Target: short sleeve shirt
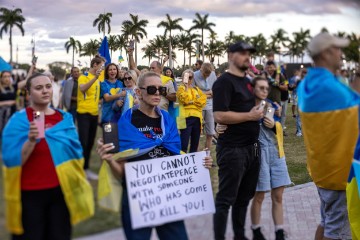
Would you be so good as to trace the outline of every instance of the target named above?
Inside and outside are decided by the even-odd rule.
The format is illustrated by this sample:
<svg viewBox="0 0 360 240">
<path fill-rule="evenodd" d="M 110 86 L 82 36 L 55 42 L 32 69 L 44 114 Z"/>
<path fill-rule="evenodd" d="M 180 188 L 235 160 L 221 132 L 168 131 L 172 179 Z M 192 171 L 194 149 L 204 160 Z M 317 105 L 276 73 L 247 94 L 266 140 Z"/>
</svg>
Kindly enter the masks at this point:
<svg viewBox="0 0 360 240">
<path fill-rule="evenodd" d="M 217 79 L 216 75 L 214 71 L 212 71 L 208 78 L 204 79 L 204 78 L 200 70 L 194 72 L 194 80 L 193 84 L 199 88 L 204 92 L 208 91 L 212 89 L 213 85 Z M 207 98 L 207 101 L 205 107 L 204 106 L 203 110 L 212 110 L 213 108 L 213 99 L 211 98 Z"/>
<path fill-rule="evenodd" d="M 99 104 L 100 92 L 100 81 L 96 80 L 88 90 L 84 93 L 81 92 L 80 87 L 81 84 L 85 84 L 95 77 L 95 76 L 88 72 L 87 75 L 81 75 L 78 80 L 78 84 L 77 105 L 77 112 L 81 114 L 86 113 L 96 116 L 98 115 Z"/>
<path fill-rule="evenodd" d="M 255 105 L 255 97 L 253 93 L 252 87 L 249 79 L 245 77 L 239 77 L 229 73 L 225 73 L 217 79 L 213 86 L 213 112 L 225 112 L 229 111 L 238 112 L 249 112 Z M 218 142 L 219 146 L 237 147 L 241 147 L 250 145 L 256 143 L 258 139 L 260 127 L 258 121 L 249 121 L 235 124 L 229 124 L 227 129 L 224 133 L 219 135 Z"/>
<path fill-rule="evenodd" d="M 124 87 L 121 81 L 117 80 L 113 83 L 109 81 L 107 79 L 100 83 L 100 97 L 103 98 L 105 94 L 112 95 L 114 95 L 118 93 Z M 101 119 L 102 123 L 109 122 L 113 119 L 114 113 L 112 106 L 115 100 L 111 101 L 108 102 L 104 100 L 102 106 L 102 115 Z"/>
</svg>

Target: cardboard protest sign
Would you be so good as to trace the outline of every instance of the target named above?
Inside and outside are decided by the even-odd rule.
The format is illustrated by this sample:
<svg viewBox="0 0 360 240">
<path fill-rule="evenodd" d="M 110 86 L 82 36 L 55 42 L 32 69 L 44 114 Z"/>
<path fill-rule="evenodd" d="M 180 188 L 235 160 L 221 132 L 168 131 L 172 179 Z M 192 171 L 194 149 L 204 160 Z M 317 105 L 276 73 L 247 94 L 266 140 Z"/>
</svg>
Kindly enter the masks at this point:
<svg viewBox="0 0 360 240">
<path fill-rule="evenodd" d="M 203 160 L 206 155 L 205 151 L 196 153 L 186 154 L 148 160 L 131 162 L 125 164 L 126 180 L 131 215 L 132 227 L 134 229 L 151 226 L 155 226 L 183 219 L 188 217 L 210 213 L 214 213 L 215 211 L 212 189 L 209 170 L 202 165 Z"/>
</svg>

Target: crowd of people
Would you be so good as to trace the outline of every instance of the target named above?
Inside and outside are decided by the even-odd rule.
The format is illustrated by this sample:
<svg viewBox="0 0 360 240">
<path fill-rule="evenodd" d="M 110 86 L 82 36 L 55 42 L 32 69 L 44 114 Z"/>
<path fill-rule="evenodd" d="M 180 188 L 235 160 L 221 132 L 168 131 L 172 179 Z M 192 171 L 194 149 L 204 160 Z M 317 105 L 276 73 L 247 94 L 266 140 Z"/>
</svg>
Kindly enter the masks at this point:
<svg viewBox="0 0 360 240">
<path fill-rule="evenodd" d="M 133 56 L 133 49 L 128 49 L 129 59 L 129 70 L 120 69 L 117 64 L 109 63 L 98 54 L 92 59 L 88 71 L 81 73 L 79 68 L 72 67 L 70 77 L 62 84 L 49 72 L 37 73 L 35 63 L 31 66 L 28 76 L 22 81 L 13 81 L 10 71 L 1 72 L 0 93 L 0 131 L 2 135 L 2 155 L 5 167 L 5 192 L 7 208 L 7 225 L 14 239 L 71 239 L 71 225 L 94 215 L 94 206 L 91 186 L 87 180 L 98 180 L 98 174 L 90 170 L 90 159 L 98 128 L 110 123 L 117 125 L 120 152 L 139 147 L 139 153 L 120 162 L 111 151 L 116 147 L 100 138 L 97 142 L 97 153 L 110 166 L 113 175 L 121 181 L 123 189 L 121 218 L 127 239 L 150 239 L 152 228 L 132 229 L 126 188 L 124 163 L 199 151 L 203 149 L 211 149 L 211 144 L 216 143 L 216 158 L 220 186 L 215 198 L 214 235 L 215 240 L 224 240 L 230 206 L 235 240 L 245 239 L 245 222 L 248 206 L 251 199 L 251 227 L 254 240 L 266 239 L 261 230 L 261 207 L 266 192 L 271 191 L 272 209 L 276 240 L 285 239 L 282 199 L 285 187 L 291 184 L 284 153 L 284 137 L 288 135 L 285 124 L 288 104 L 292 104 L 292 115 L 296 120 L 296 137 L 304 137 L 307 146 L 308 162 L 310 174 L 318 188 L 321 204 L 321 221 L 315 239 L 351 239 L 350 225 L 347 216 L 345 190 L 346 180 L 358 134 L 340 145 L 347 148 L 346 161 L 340 161 L 342 154 L 328 155 L 329 145 L 319 143 L 321 132 L 314 128 L 322 125 L 313 123 L 319 119 L 335 128 L 334 118 L 314 117 L 314 106 L 320 105 L 326 110 L 328 105 L 323 98 L 314 100 L 313 89 L 320 91 L 330 90 L 339 93 L 346 107 L 360 105 L 359 95 L 349 87 L 349 81 L 346 71 L 341 71 L 341 48 L 346 46 L 347 41 L 321 33 L 309 43 L 309 50 L 315 64 L 307 76 L 307 68 L 296 69 L 291 76 L 287 76 L 285 64 L 275 62 L 274 53 L 269 52 L 265 66 L 251 66 L 251 56 L 257 49 L 245 42 L 237 42 L 228 47 L 229 68 L 218 77 L 212 64 L 198 60 L 193 67 L 182 72 L 180 84 L 175 81 L 174 71 L 158 61 L 153 61 L 147 69 L 137 70 Z M 178 221 L 155 227 L 160 239 L 188 239 L 184 222 Z M 319 170 L 329 159 L 341 170 L 326 178 L 324 170 Z M 324 83 L 314 84 L 313 78 L 319 79 L 323 76 L 332 80 L 338 89 L 330 88 Z M 331 133 L 332 146 L 344 141 L 345 135 Z M 206 156 L 202 165 L 208 169 L 214 166 L 212 156 Z M 200 146 L 200 137 L 203 132 L 205 139 L 204 146 Z M 351 126 L 354 133 L 359 122 Z M 317 104 L 308 104 L 317 100 Z M 341 213 L 334 208 L 342 209 Z"/>
</svg>

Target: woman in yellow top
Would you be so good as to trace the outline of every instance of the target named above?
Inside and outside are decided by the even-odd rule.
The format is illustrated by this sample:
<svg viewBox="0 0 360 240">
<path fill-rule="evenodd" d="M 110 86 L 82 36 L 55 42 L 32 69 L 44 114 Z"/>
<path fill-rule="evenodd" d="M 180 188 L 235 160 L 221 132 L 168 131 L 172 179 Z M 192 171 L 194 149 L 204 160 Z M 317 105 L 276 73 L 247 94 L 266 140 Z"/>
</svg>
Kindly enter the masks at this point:
<svg viewBox="0 0 360 240">
<path fill-rule="evenodd" d="M 193 81 L 194 75 L 193 71 L 189 69 L 184 71 L 182 75 L 183 82 L 179 87 L 177 91 L 177 98 L 180 104 L 180 117 L 185 118 L 186 126 L 183 126 L 184 128 L 179 127 L 180 131 L 181 145 L 181 150 L 187 153 L 189 140 L 191 137 L 190 146 L 190 153 L 195 152 L 198 150 L 200 136 L 202 125 L 202 110 L 205 106 L 207 97 L 198 87 L 193 86 Z"/>
</svg>

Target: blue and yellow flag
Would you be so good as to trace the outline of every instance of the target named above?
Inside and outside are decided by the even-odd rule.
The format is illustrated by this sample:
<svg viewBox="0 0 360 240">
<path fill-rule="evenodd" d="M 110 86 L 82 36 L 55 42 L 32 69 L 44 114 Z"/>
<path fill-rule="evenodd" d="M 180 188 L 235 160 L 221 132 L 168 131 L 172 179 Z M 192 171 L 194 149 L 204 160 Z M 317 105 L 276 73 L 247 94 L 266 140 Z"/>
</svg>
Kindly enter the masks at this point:
<svg viewBox="0 0 360 240">
<path fill-rule="evenodd" d="M 347 191 L 347 198 L 348 212 L 349 220 L 352 232 L 352 240 L 360 240 L 360 137 L 359 139 L 356 148 L 353 162 L 351 168 L 346 191 Z"/>
<path fill-rule="evenodd" d="M 71 223 L 75 224 L 90 217 L 94 214 L 94 204 L 92 188 L 86 179 L 83 167 L 84 162 L 81 145 L 78 139 L 78 135 L 72 118 L 70 114 L 60 110 L 63 116 L 63 120 L 45 131 L 45 138 L 50 150 L 62 191 L 64 195 L 65 201 L 69 210 Z M 15 234 L 22 234 L 23 230 L 21 218 L 21 170 L 22 166 L 21 151 L 23 144 L 27 141 L 30 125 L 26 113 L 25 109 L 15 113 L 6 126 L 3 133 L 2 155 L 4 164 L 3 170 L 4 174 L 4 184 L 6 207 L 6 224 L 9 231 Z"/>
<path fill-rule="evenodd" d="M 124 61 L 125 61 L 123 57 L 123 56 L 120 55 L 118 58 L 118 62 L 120 63 Z"/>
<path fill-rule="evenodd" d="M 132 112 L 139 107 L 135 105 L 133 108 L 129 109 L 123 114 L 118 122 L 118 126 L 120 151 L 115 159 L 121 158 L 122 159 L 130 159 L 144 154 L 150 151 L 157 146 L 162 146 L 164 147 L 174 154 L 180 154 L 181 144 L 175 121 L 172 118 L 166 111 L 156 108 L 157 113 L 161 116 L 161 127 L 163 131 L 163 136 L 160 138 L 154 135 L 154 138 L 148 138 L 131 123 Z M 100 206 L 106 209 L 114 211 L 118 211 L 119 209 L 120 196 L 119 181 L 112 176 L 109 166 L 104 161 L 101 168 L 99 175 L 98 197 L 99 205 Z"/>
<path fill-rule="evenodd" d="M 297 90 L 298 94 L 298 103 L 303 129 L 303 133 L 307 154 L 307 163 L 309 172 L 315 184 L 319 187 L 332 190 L 345 190 L 350 169 L 359 132 L 359 114 L 360 96 L 355 92 L 340 82 L 334 74 L 324 68 L 310 68 L 306 77 L 299 85 Z"/>
</svg>

